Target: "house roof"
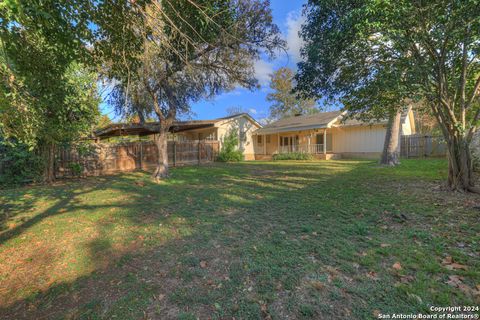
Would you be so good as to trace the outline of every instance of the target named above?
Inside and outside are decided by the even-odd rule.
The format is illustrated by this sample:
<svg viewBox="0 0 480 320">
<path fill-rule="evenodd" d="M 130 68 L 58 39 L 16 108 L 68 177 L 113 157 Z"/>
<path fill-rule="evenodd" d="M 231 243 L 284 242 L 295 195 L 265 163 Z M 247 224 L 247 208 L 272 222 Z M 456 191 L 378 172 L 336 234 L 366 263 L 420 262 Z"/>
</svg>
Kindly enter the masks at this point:
<svg viewBox="0 0 480 320">
<path fill-rule="evenodd" d="M 139 135 L 141 136 L 154 134 L 158 132 L 159 128 L 159 122 L 150 122 L 146 123 L 114 123 L 95 131 L 95 137 L 103 139 L 116 136 Z M 179 121 L 175 121 L 170 128 L 170 132 L 175 133 L 184 131 L 214 127 L 216 123 L 223 121 L 237 118 L 242 116 L 246 117 L 256 125 L 261 128 L 260 124 L 247 113 L 242 113 L 230 116 L 209 120 L 199 120 Z"/>
<path fill-rule="evenodd" d="M 327 128 L 330 123 L 338 118 L 342 113 L 341 111 L 332 111 L 330 112 L 324 112 L 307 115 L 297 116 L 281 119 L 265 126 L 255 131 L 256 134 L 268 134 L 282 132 L 304 130 L 322 128 Z"/>
<path fill-rule="evenodd" d="M 322 112 L 309 115 L 296 116 L 282 119 L 269 124 L 255 131 L 255 134 L 267 134 L 314 129 L 321 129 L 333 127 L 338 127 L 357 126 L 377 124 L 386 124 L 388 120 L 382 120 L 367 122 L 353 118 L 344 118 L 345 112 L 341 111 L 332 111 L 330 112 Z"/>
</svg>

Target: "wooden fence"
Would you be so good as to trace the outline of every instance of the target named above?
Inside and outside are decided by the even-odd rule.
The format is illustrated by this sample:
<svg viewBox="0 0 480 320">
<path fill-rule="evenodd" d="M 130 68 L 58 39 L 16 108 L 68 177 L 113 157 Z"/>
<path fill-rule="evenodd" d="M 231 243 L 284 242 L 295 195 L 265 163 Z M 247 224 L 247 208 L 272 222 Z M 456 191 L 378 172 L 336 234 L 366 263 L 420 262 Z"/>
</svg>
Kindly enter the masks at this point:
<svg viewBox="0 0 480 320">
<path fill-rule="evenodd" d="M 410 135 L 401 137 L 401 156 L 407 158 L 442 157 L 446 156 L 447 152 L 447 144 L 442 136 L 411 135 Z"/>
<path fill-rule="evenodd" d="M 55 171 L 58 178 L 64 177 L 81 176 L 94 176 L 119 172 L 137 170 L 150 170 L 156 167 L 158 156 L 157 147 L 153 141 L 147 141 L 145 142 L 134 142 L 111 145 L 105 144 L 94 144 L 86 148 L 61 148 L 57 150 L 56 155 Z M 219 150 L 219 141 L 184 141 L 180 142 L 172 141 L 168 141 L 168 159 L 171 166 L 198 164 L 215 161 Z"/>
</svg>

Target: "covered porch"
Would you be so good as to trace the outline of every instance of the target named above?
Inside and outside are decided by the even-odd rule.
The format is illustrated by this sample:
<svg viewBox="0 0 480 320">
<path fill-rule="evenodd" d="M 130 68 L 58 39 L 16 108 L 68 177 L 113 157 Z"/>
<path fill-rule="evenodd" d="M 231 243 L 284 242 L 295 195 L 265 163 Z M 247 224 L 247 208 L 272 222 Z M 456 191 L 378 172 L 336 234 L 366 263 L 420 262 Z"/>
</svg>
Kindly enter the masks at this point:
<svg viewBox="0 0 480 320">
<path fill-rule="evenodd" d="M 333 153 L 333 132 L 332 128 L 326 128 L 322 129 L 316 129 L 300 131 L 294 131 L 273 133 L 257 134 L 254 137 L 256 159 L 270 159 L 275 154 L 279 154 L 295 152 L 299 152 L 312 154 L 316 159 L 328 159 L 339 158 L 341 155 Z"/>
</svg>

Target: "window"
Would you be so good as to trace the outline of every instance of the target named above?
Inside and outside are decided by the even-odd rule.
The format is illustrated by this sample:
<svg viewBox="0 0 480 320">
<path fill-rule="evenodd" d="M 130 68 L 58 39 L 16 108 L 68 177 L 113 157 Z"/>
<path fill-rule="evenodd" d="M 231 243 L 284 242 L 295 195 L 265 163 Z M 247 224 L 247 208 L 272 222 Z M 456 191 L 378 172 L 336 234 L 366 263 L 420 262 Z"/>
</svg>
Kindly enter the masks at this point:
<svg viewBox="0 0 480 320">
<path fill-rule="evenodd" d="M 216 140 L 216 135 L 215 131 L 211 132 L 198 133 L 198 140 L 202 140 L 211 141 Z"/>
<path fill-rule="evenodd" d="M 269 144 L 270 144 L 270 135 L 266 135 L 266 143 Z"/>
<path fill-rule="evenodd" d="M 259 135 L 257 137 L 257 142 L 259 145 L 262 144 L 262 137 L 263 136 Z"/>
</svg>

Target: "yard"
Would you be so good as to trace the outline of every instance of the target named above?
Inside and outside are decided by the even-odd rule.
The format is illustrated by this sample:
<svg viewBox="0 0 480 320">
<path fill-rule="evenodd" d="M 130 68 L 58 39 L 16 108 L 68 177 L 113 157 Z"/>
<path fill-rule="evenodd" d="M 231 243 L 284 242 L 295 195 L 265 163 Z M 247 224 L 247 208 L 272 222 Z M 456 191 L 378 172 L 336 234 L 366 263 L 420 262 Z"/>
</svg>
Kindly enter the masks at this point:
<svg viewBox="0 0 480 320">
<path fill-rule="evenodd" d="M 445 180 L 447 164 L 445 160 L 404 160 L 398 168 L 383 168 L 371 161 L 278 162 L 251 162 L 172 169 L 171 178 L 158 184 L 151 182 L 148 174 L 139 172 L 114 176 L 60 182 L 51 187 L 37 186 L 0 191 L 0 319 L 48 319 L 52 318 L 83 319 L 233 319 L 370 319 L 379 313 L 408 312 L 428 312 L 430 306 L 479 305 L 480 263 L 480 198 L 473 195 L 453 194 L 443 190 L 441 184 Z"/>
</svg>

